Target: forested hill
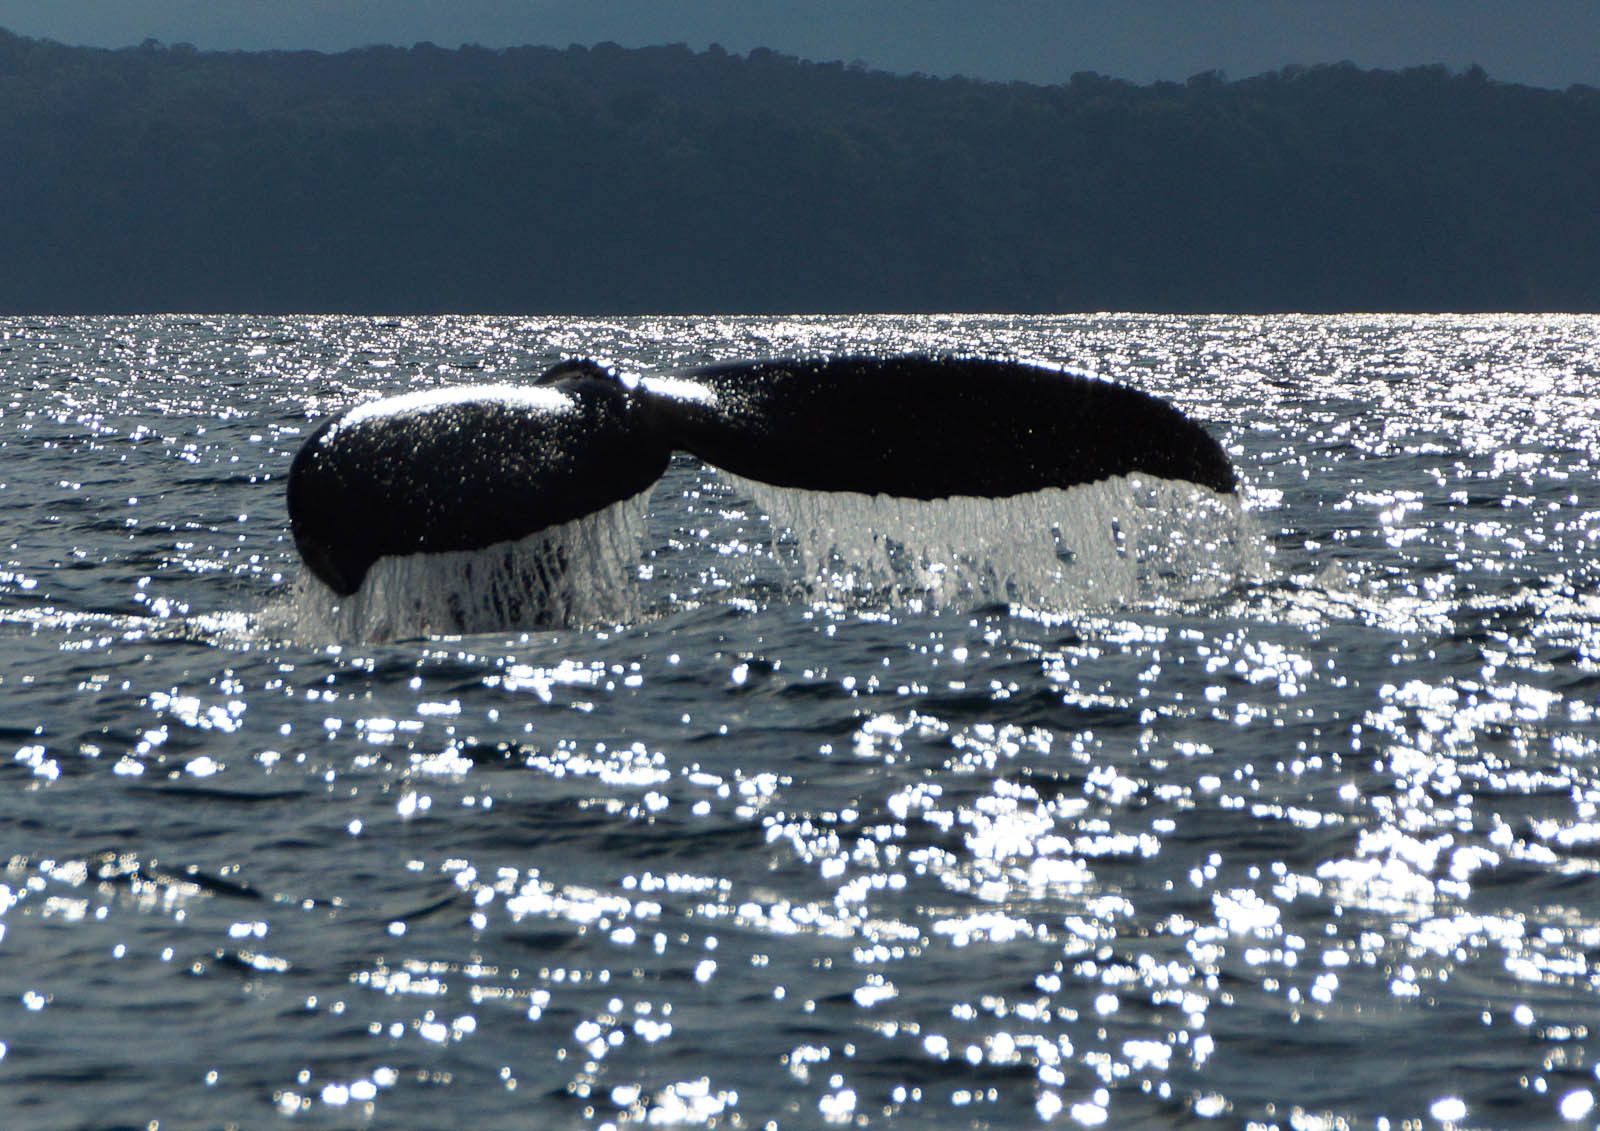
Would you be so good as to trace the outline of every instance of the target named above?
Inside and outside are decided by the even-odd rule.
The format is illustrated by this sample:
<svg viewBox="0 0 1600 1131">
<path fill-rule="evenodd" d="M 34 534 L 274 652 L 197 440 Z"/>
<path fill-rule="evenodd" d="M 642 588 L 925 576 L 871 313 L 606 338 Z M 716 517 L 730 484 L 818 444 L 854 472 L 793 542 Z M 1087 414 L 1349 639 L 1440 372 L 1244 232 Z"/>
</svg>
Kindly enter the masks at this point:
<svg viewBox="0 0 1600 1131">
<path fill-rule="evenodd" d="M 156 45 L 111 52 L 0 35 L 0 312 L 207 311 L 519 312 L 1600 310 L 1600 91 L 1585 86 L 1558 92 L 1497 83 L 1475 70 L 1364 71 L 1350 65 L 1298 68 L 1235 82 L 1211 75 L 1145 87 L 1086 74 L 1052 87 L 891 75 L 756 51 L 747 56 L 667 48 L 369 49 L 345 53 L 213 53 Z"/>
</svg>

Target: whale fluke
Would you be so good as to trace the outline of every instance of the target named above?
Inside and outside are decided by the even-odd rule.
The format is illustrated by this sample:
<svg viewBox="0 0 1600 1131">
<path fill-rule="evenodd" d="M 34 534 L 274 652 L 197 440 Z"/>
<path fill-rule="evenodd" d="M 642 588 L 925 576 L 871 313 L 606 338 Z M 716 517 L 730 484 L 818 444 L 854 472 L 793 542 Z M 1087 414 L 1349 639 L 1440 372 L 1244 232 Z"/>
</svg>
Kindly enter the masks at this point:
<svg viewBox="0 0 1600 1131">
<path fill-rule="evenodd" d="M 1227 494 L 1237 490 L 1236 474 L 1217 441 L 1167 402 L 1126 386 L 1035 365 L 975 358 L 892 356 L 746 362 L 702 367 L 673 376 L 626 379 L 591 362 L 563 362 L 531 385 L 467 387 L 404 395 L 359 406 L 321 425 L 302 446 L 289 471 L 288 506 L 294 540 L 307 567 L 339 595 L 353 595 L 379 557 L 483 549 L 587 516 L 647 490 L 662 475 L 675 448 L 739 476 L 782 487 L 911 498 L 1005 497 L 1136 473 L 1187 481 Z"/>
<path fill-rule="evenodd" d="M 373 563 L 382 556 L 479 549 L 577 519 L 645 491 L 658 480 L 668 464 L 671 448 L 647 426 L 630 393 L 610 372 L 592 363 L 568 363 L 551 370 L 532 386 L 475 386 L 404 395 L 361 405 L 322 425 L 305 441 L 290 468 L 287 499 L 293 537 L 305 564 L 338 595 L 355 594 Z"/>
<path fill-rule="evenodd" d="M 1127 386 L 1042 366 L 982 358 L 893 356 L 722 364 L 691 370 L 676 380 L 640 382 L 661 429 L 679 447 L 726 471 L 779 486 L 927 499 L 961 496 L 1006 497 L 1051 487 L 1067 487 L 1133 473 L 1193 482 L 1224 494 L 1237 490 L 1236 472 L 1215 439 L 1166 401 Z"/>
</svg>

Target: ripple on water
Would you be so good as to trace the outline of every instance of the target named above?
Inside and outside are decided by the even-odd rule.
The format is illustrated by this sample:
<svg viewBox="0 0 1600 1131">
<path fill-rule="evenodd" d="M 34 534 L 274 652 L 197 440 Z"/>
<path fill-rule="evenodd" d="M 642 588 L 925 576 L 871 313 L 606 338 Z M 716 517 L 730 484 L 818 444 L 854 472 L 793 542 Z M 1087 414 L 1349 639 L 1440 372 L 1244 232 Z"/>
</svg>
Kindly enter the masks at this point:
<svg viewBox="0 0 1600 1131">
<path fill-rule="evenodd" d="M 1 719 L 0 1073 L 14 1110 L 36 1126 L 294 1121 L 314 1126 L 497 1124 L 513 1111 L 563 1125 L 1028 1125 L 1537 1126 L 1593 1121 L 1598 753 L 1596 324 L 1593 318 L 950 318 L 854 319 L 4 319 L 6 390 L 0 397 L 0 507 L 13 529 L 0 569 Z M 734 356 L 917 347 L 1028 356 L 1127 377 L 1208 422 L 1245 472 L 1248 518 L 1268 549 L 1258 569 L 1215 572 L 1217 539 L 1195 528 L 1139 526 L 1131 568 L 1111 536 L 1083 544 L 1157 589 L 1064 603 L 993 570 L 999 555 L 952 513 L 931 541 L 978 567 L 971 584 L 932 585 L 904 537 L 867 537 L 886 516 L 774 498 L 679 461 L 628 535 L 623 623 L 398 641 L 297 635 L 276 618 L 296 572 L 280 497 L 289 458 L 317 419 L 371 394 L 520 379 L 569 354 L 662 368 Z M 1046 573 L 1075 563 L 1055 536 L 1031 559 Z M 1162 569 L 1221 583 L 1161 590 Z"/>
</svg>

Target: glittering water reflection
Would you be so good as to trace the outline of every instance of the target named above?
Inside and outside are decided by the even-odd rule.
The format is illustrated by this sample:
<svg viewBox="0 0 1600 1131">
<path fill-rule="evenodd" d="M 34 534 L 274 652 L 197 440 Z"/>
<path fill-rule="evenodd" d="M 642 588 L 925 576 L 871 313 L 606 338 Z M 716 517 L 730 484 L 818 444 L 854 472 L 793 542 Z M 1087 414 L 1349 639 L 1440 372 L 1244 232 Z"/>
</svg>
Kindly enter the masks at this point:
<svg viewBox="0 0 1600 1131">
<path fill-rule="evenodd" d="M 1594 1121 L 1597 909 L 1600 610 L 1596 320 L 1576 318 L 957 318 L 528 320 L 158 319 L 3 322 L 0 501 L 13 530 L 0 571 L 7 751 L 0 862 L 0 1079 L 28 1125 L 401 1124 L 1000 1126 L 1550 1126 Z M 293 576 L 280 479 L 312 420 L 371 393 L 520 378 L 571 352 L 657 368 L 723 357 L 878 348 L 1018 353 L 1128 377 L 1212 424 L 1244 470 L 1248 510 L 1272 549 L 1258 579 L 1118 603 L 850 600 L 793 586 L 758 502 L 681 462 L 651 504 L 638 562 L 642 615 L 624 627 L 344 645 L 293 640 L 272 617 Z"/>
</svg>

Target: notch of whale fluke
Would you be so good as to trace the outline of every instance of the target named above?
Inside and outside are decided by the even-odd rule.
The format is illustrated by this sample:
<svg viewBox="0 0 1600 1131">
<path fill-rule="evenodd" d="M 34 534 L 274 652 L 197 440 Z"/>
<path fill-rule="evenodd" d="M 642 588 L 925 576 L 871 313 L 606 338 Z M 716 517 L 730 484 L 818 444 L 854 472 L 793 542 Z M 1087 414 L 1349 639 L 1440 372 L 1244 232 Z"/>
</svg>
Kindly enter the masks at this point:
<svg viewBox="0 0 1600 1131">
<path fill-rule="evenodd" d="M 1224 494 L 1237 490 L 1236 474 L 1217 441 L 1166 401 L 1131 388 L 1079 374 L 1011 361 L 909 355 L 745 362 L 691 369 L 675 376 L 626 379 L 590 361 L 563 362 L 530 385 L 469 387 L 404 395 L 359 406 L 317 428 L 302 447 L 289 472 L 288 505 L 294 539 L 307 568 L 341 596 L 353 595 L 379 557 L 483 549 L 584 517 L 644 492 L 664 473 L 673 449 L 686 451 L 727 472 L 776 486 L 926 500 L 957 497 L 1001 498 L 1133 474 L 1188 481 Z"/>
<path fill-rule="evenodd" d="M 578 519 L 645 491 L 659 479 L 671 457 L 668 445 L 649 428 L 633 404 L 634 396 L 611 372 L 591 362 L 561 364 L 532 385 L 452 388 L 398 396 L 361 405 L 323 424 L 304 443 L 291 465 L 287 499 L 293 537 L 306 566 L 341 597 L 355 593 L 379 557 L 480 549 Z"/>
</svg>

